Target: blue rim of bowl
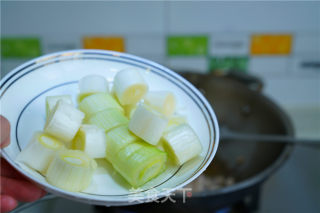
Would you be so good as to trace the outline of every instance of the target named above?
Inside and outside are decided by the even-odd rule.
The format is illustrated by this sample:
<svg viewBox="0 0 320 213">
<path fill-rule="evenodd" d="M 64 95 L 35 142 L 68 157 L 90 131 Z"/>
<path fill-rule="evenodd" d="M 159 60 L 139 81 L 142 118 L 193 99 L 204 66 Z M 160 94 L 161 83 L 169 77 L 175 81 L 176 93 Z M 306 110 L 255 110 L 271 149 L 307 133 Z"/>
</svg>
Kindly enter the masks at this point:
<svg viewBox="0 0 320 213">
<path fill-rule="evenodd" d="M 31 72 L 41 67 L 62 61 L 81 59 L 96 59 L 114 61 L 131 65 L 136 67 L 147 68 L 154 73 L 164 78 L 174 84 L 187 93 L 190 98 L 196 103 L 206 119 L 210 135 L 210 145 L 205 157 L 198 169 L 191 174 L 189 178 L 178 185 L 176 185 L 171 189 L 166 189 L 155 196 L 159 198 L 164 196 L 188 184 L 200 175 L 207 167 L 211 162 L 216 153 L 219 142 L 219 128 L 216 116 L 207 100 L 203 96 L 194 86 L 178 74 L 167 68 L 154 62 L 135 56 L 129 54 L 112 51 L 98 50 L 81 50 L 63 51 L 42 56 L 25 63 L 15 69 L 4 77 L 0 82 L 0 100 L 5 93 L 17 80 Z M 36 179 L 26 174 L 26 173 L 19 165 L 9 158 L 5 151 L 6 150 L 1 150 L 1 154 L 11 165 L 30 179 L 46 188 L 50 191 L 63 197 L 79 200 L 88 203 L 103 205 L 110 200 L 97 199 L 91 200 L 79 193 L 74 193 L 62 190 L 49 184 L 38 183 Z M 120 202 L 116 200 L 111 202 L 118 204 L 123 203 L 129 203 L 125 200 Z M 37 66 L 26 72 L 22 72 L 33 66 Z M 146 199 L 142 197 L 137 203 L 142 202 Z M 115 59 L 98 58 L 100 57 L 112 57 Z M 124 60 L 132 61 L 130 62 L 124 62 Z M 136 204 L 134 203 L 130 203 L 129 205 Z M 108 195 L 100 195 L 106 197 Z M 93 196 L 97 196 L 94 193 Z M 23 73 L 19 76 L 17 75 Z M 189 94 L 190 91 L 192 95 Z M 177 172 L 180 170 L 181 166 Z"/>
</svg>

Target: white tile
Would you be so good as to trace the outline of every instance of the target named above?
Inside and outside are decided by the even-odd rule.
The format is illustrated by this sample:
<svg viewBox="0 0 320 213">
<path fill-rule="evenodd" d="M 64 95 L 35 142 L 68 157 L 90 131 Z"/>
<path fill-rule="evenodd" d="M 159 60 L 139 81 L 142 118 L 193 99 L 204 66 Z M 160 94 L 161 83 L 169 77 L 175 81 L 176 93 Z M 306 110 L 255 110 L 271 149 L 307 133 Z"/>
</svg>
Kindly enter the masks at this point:
<svg viewBox="0 0 320 213">
<path fill-rule="evenodd" d="M 270 78 L 266 77 L 262 80 L 264 80 L 265 84 L 264 92 L 277 102 L 284 106 L 314 105 L 319 105 L 320 101 L 320 77 L 307 79 L 307 78 L 294 77 L 284 76 L 286 77 Z"/>
<path fill-rule="evenodd" d="M 166 65 L 170 68 L 175 71 L 182 72 L 189 72 L 206 73 L 208 70 L 208 62 L 206 58 L 204 57 L 176 57 L 174 58 L 168 58 L 166 62 Z"/>
<path fill-rule="evenodd" d="M 300 77 L 311 78 L 316 77 L 320 77 L 320 53 L 316 53 L 312 54 L 306 54 L 299 56 L 293 56 L 290 62 L 290 66 L 289 71 L 293 73 L 293 75 Z"/>
<path fill-rule="evenodd" d="M 288 106 L 287 105 L 285 109 L 291 117 L 294 124 L 294 127 L 296 131 L 296 136 L 299 137 L 312 138 L 316 139 L 320 139 L 320 102 L 316 105 L 311 106 L 313 105 Z"/>
<path fill-rule="evenodd" d="M 161 65 L 165 65 L 165 56 L 161 55 L 144 54 L 135 54 L 136 56 L 141 57 L 145 59 L 152 60 L 150 61 L 155 62 Z"/>
<path fill-rule="evenodd" d="M 142 2 L 92 1 L 84 1 L 80 2 L 72 1 L 59 1 L 43 2 L 37 1 L 35 2 L 5 2 L 1 3 L 1 17 L 4 21 L 1 22 L 2 26 L 2 32 L 15 35 L 20 34 L 29 35 L 58 33 L 62 34 L 77 33 L 80 35 L 97 34 L 107 34 L 142 33 L 162 33 L 164 28 L 163 13 L 164 15 L 164 2 Z"/>
<path fill-rule="evenodd" d="M 250 34 L 244 33 L 235 33 L 229 32 L 231 33 L 213 33 L 210 38 L 210 42 L 209 51 L 212 56 L 245 56 L 249 54 L 249 46 Z"/>
<path fill-rule="evenodd" d="M 273 76 L 278 77 L 276 76 L 281 76 L 289 74 L 291 74 L 287 72 L 288 70 L 289 62 L 290 58 L 286 57 L 251 57 L 249 60 L 249 64 L 248 69 L 250 73 L 256 74 L 260 76 L 267 76 L 265 77 Z"/>
<path fill-rule="evenodd" d="M 246 31 L 279 32 L 315 31 L 319 29 L 318 20 L 320 19 L 319 6 L 318 2 L 281 2 L 277 1 L 267 2 L 242 2 L 236 2 L 232 1 L 226 2 L 221 1 L 217 2 L 206 1 L 178 2 L 177 1 L 169 3 L 169 29 L 170 33 L 192 33 L 196 32 L 235 31 L 248 32 Z"/>
<path fill-rule="evenodd" d="M 144 35 L 142 34 L 138 36 L 136 35 L 130 35 L 126 37 L 126 44 L 125 42 L 126 48 L 126 52 L 133 54 L 150 55 L 148 54 L 155 55 L 165 55 L 166 53 L 166 39 L 164 35 Z"/>
<path fill-rule="evenodd" d="M 42 52 L 45 54 L 60 51 L 75 49 L 81 49 L 82 47 L 82 36 L 74 34 L 58 34 L 54 33 L 49 35 L 45 36 L 41 39 L 42 43 Z"/>
<path fill-rule="evenodd" d="M 296 33 L 294 37 L 293 54 L 295 55 L 312 54 L 312 53 L 316 54 L 320 54 L 320 33 Z"/>
</svg>

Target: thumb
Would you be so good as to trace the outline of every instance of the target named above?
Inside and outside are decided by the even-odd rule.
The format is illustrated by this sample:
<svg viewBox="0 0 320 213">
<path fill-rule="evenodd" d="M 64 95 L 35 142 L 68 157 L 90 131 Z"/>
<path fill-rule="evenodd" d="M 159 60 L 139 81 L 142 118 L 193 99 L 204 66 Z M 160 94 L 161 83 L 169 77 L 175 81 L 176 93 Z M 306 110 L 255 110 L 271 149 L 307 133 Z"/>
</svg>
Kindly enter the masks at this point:
<svg viewBox="0 0 320 213">
<path fill-rule="evenodd" d="M 0 115 L 0 139 L 1 139 L 0 143 L 0 147 L 2 148 L 8 146 L 10 142 L 10 125 L 8 120 L 4 117 Z"/>
</svg>

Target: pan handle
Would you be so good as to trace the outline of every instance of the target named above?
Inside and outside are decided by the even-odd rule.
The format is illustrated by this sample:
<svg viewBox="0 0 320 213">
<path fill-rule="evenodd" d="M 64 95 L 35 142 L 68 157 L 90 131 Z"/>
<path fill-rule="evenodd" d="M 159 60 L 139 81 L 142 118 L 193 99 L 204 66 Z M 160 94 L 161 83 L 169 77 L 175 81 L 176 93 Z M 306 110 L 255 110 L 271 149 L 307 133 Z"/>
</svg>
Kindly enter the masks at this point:
<svg viewBox="0 0 320 213">
<path fill-rule="evenodd" d="M 231 130 L 226 126 L 221 126 L 220 131 L 220 140 L 228 140 L 236 142 L 242 141 L 245 142 L 254 142 L 259 143 L 257 142 L 276 143 L 284 143 L 300 145 L 306 146 L 308 147 L 320 149 L 320 140 L 318 139 L 299 138 L 295 138 L 291 136 L 280 135 L 268 134 L 264 134 L 244 133 L 238 132 Z"/>
<path fill-rule="evenodd" d="M 263 88 L 264 84 L 263 84 L 262 80 L 257 77 L 247 74 L 243 72 L 232 70 L 228 72 L 226 72 L 224 76 L 228 78 L 236 80 L 244 84 L 249 88 L 256 91 L 261 92 Z"/>
</svg>

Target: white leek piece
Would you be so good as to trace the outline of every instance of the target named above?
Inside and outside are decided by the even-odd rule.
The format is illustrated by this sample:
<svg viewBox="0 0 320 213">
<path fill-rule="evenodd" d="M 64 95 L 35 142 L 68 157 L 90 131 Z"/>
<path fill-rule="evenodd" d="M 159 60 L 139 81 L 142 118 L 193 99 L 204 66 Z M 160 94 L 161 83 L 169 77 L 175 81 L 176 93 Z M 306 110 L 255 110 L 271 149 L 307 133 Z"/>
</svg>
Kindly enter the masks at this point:
<svg viewBox="0 0 320 213">
<path fill-rule="evenodd" d="M 83 152 L 78 150 L 62 150 L 57 153 L 52 161 L 49 166 L 46 175 L 47 181 L 51 184 L 57 187 L 70 191 L 75 191 L 73 192 L 81 191 L 88 187 L 91 181 L 94 172 L 97 167 L 96 162 Z"/>
<path fill-rule="evenodd" d="M 129 131 L 128 126 L 129 125 L 124 125 L 113 129 L 106 133 L 107 138 L 107 142 L 106 155 L 107 159 L 114 157 L 122 148 L 135 141 L 139 140 L 139 138 Z"/>
<path fill-rule="evenodd" d="M 25 163 L 28 166 L 35 170 L 41 172 L 39 173 L 45 174 L 46 171 L 57 150 L 60 150 L 64 148 L 64 144 L 51 136 L 46 134 L 42 132 L 36 132 L 33 136 L 26 148 L 22 150 L 17 157 L 17 161 Z"/>
<path fill-rule="evenodd" d="M 98 112 L 89 118 L 88 121 L 89 124 L 93 124 L 107 131 L 111 130 L 113 128 L 117 127 L 121 125 L 127 124 L 129 122 L 127 118 L 117 109 L 111 108 L 112 109 L 108 109 Z"/>
<path fill-rule="evenodd" d="M 202 147 L 198 137 L 191 127 L 186 124 L 182 124 L 175 127 L 164 133 L 162 143 L 163 141 L 163 146 L 168 153 L 168 155 L 172 157 L 172 158 L 176 164 L 181 165 L 201 153 Z"/>
<path fill-rule="evenodd" d="M 133 133 L 147 142 L 153 145 L 156 145 L 161 137 L 167 125 L 168 121 L 168 119 L 161 113 L 155 110 L 144 104 L 139 104 L 132 117 L 129 123 L 129 130 L 133 132 Z"/>
<path fill-rule="evenodd" d="M 115 152 L 111 155 L 106 155 L 107 159 L 120 174 L 134 187 L 138 187 L 144 184 L 161 173 L 165 167 L 165 163 L 167 159 L 166 153 L 142 141 L 134 142 L 128 144 L 119 150 L 110 150 L 110 152 Z M 110 143 L 110 149 L 117 147 Z M 114 140 L 109 143 L 115 142 Z"/>
<path fill-rule="evenodd" d="M 87 75 L 80 79 L 79 83 L 79 87 L 80 93 L 78 97 L 78 102 L 81 102 L 83 98 L 84 98 L 94 93 L 102 92 L 103 93 L 107 93 L 109 92 L 108 83 L 104 77 L 99 75 Z"/>
<path fill-rule="evenodd" d="M 125 114 L 125 116 L 130 119 L 131 119 L 133 114 L 137 107 L 137 104 L 134 104 L 130 105 L 124 105 L 123 107 Z"/>
<path fill-rule="evenodd" d="M 120 110 L 122 113 L 123 109 L 122 108 L 117 102 L 110 94 L 104 93 L 97 93 L 95 94 L 94 94 L 84 98 L 80 103 L 79 105 L 79 109 L 86 114 L 86 117 L 89 117 L 100 111 L 102 111 L 106 109 L 109 109 L 114 108 Z"/>
<path fill-rule="evenodd" d="M 80 128 L 78 132 L 73 141 L 72 147 L 73 149 L 77 149 L 83 151 L 87 154 L 92 158 L 104 158 L 106 153 L 106 136 L 104 130 L 94 125 L 83 124 Z"/>
<path fill-rule="evenodd" d="M 185 116 L 177 114 L 175 114 L 171 116 L 168 123 L 166 130 L 166 131 L 172 128 L 181 124 L 187 123 L 187 120 Z"/>
<path fill-rule="evenodd" d="M 175 110 L 176 102 L 174 94 L 168 91 L 150 91 L 145 95 L 144 100 L 144 102 L 153 108 L 162 113 L 168 117 L 169 117 L 173 114 Z"/>
<path fill-rule="evenodd" d="M 84 113 L 72 106 L 60 100 L 56 105 L 54 109 L 48 118 L 46 124 L 44 128 L 44 132 L 45 132 L 65 142 L 67 142 L 66 143 L 68 147 L 69 143 L 74 137 L 80 127 L 81 124 L 84 117 Z"/>
<path fill-rule="evenodd" d="M 46 117 L 48 118 L 50 113 L 54 108 L 56 104 L 59 100 L 62 100 L 71 105 L 73 105 L 73 103 L 72 99 L 70 95 L 59 95 L 57 96 L 47 96 L 46 99 Z"/>
<path fill-rule="evenodd" d="M 146 93 L 148 89 L 148 86 L 139 72 L 139 71 L 132 69 L 126 69 L 119 71 L 116 75 L 114 79 L 114 89 L 116 94 L 119 101 L 122 105 L 128 105 L 137 103 Z"/>
</svg>

